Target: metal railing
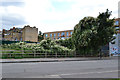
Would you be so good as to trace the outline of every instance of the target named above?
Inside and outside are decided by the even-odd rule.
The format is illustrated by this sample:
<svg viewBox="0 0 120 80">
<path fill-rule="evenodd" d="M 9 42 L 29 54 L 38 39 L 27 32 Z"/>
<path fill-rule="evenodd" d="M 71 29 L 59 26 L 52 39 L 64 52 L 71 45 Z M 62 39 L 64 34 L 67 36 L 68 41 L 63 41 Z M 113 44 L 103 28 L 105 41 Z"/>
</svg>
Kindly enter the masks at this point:
<svg viewBox="0 0 120 80">
<path fill-rule="evenodd" d="M 58 52 L 54 51 L 54 52 L 43 51 L 29 50 L 2 50 L 2 56 L 0 57 L 5 58 L 54 58 L 69 57 L 99 57 L 96 55 L 91 54 L 91 53 L 86 55 L 84 54 L 76 54 L 76 52 L 75 51 L 67 52 L 69 51 Z M 103 55 L 105 56 L 109 53 L 106 53 L 109 51 L 104 51 L 107 52 Z"/>
<path fill-rule="evenodd" d="M 74 57 L 77 56 L 73 53 L 75 52 L 69 52 L 65 51 L 60 53 L 56 52 L 52 52 L 42 51 L 37 51 L 23 50 L 25 51 L 19 50 L 5 50 L 3 51 L 2 52 L 2 58 L 47 58 L 52 57 L 56 58 L 63 57 Z"/>
</svg>

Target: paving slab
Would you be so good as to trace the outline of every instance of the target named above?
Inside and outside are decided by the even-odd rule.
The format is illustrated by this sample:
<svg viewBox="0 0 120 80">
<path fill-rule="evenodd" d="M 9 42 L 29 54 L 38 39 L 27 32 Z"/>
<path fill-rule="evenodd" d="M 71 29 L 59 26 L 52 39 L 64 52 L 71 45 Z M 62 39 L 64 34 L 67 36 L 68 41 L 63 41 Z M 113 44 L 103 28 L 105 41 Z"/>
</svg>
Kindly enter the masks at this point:
<svg viewBox="0 0 120 80">
<path fill-rule="evenodd" d="M 76 58 L 32 58 L 18 59 L 0 59 L 0 63 L 22 63 L 35 62 L 54 62 L 67 61 L 80 61 L 93 60 L 106 60 L 113 59 L 117 59 L 117 57 L 112 58 L 114 57 L 110 58 L 111 57 L 104 57 L 101 59 L 98 57 L 78 57 Z"/>
</svg>

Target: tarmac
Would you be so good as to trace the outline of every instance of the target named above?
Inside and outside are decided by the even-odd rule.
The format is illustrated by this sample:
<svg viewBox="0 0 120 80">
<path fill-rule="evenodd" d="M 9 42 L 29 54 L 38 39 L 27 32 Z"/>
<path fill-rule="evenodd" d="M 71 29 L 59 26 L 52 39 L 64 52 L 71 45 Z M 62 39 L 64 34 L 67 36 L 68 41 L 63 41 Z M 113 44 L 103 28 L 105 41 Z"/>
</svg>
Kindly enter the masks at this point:
<svg viewBox="0 0 120 80">
<path fill-rule="evenodd" d="M 114 59 L 118 59 L 118 57 L 102 57 L 101 59 L 98 57 L 78 57 L 74 58 L 31 58 L 17 59 L 0 59 L 0 63 L 24 63 L 37 62 L 57 62 L 70 61 L 83 61 L 96 60 L 107 60 Z"/>
</svg>

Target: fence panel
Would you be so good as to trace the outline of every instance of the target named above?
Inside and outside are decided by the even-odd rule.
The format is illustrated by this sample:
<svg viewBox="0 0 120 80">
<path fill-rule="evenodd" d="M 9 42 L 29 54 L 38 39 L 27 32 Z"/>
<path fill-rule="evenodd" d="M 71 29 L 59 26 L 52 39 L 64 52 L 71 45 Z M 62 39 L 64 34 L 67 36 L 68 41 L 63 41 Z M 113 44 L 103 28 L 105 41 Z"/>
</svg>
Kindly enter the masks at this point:
<svg viewBox="0 0 120 80">
<path fill-rule="evenodd" d="M 74 52 L 69 52 L 71 53 L 67 52 L 58 53 L 56 52 L 48 52 L 50 53 L 46 52 L 37 51 L 23 50 L 5 50 L 3 51 L 2 52 L 2 58 L 55 58 L 68 57 L 74 57 L 77 55 L 74 55 Z"/>
<path fill-rule="evenodd" d="M 3 52 L 2 50 L 2 54 L 1 58 L 57 58 L 72 57 L 96 57 L 92 54 L 83 55 L 81 54 L 76 54 L 76 52 L 75 51 L 67 52 L 60 52 L 62 53 L 58 52 L 60 53 L 56 52 L 47 52 L 43 51 L 45 52 L 41 51 L 37 51 L 25 50 L 4 50 Z M 106 57 L 108 56 L 108 51 L 106 51 L 103 56 Z"/>
</svg>

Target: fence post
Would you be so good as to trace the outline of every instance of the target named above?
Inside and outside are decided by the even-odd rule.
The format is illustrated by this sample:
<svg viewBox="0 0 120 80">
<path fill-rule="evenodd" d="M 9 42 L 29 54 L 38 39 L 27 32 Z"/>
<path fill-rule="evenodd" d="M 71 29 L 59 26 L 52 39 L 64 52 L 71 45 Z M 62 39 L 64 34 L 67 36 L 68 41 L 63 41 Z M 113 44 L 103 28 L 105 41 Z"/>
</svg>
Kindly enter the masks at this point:
<svg viewBox="0 0 120 80">
<path fill-rule="evenodd" d="M 23 56 L 24 54 L 22 49 L 21 57 L 24 58 Z"/>
<path fill-rule="evenodd" d="M 10 54 L 10 59 L 11 57 L 11 52 Z"/>
<path fill-rule="evenodd" d="M 56 53 L 56 59 L 57 57 L 57 51 Z"/>
<path fill-rule="evenodd" d="M 47 53 L 45 51 L 45 58 L 47 58 Z"/>
<path fill-rule="evenodd" d="M 74 57 L 76 57 L 76 50 L 75 53 Z"/>
<path fill-rule="evenodd" d="M 34 51 L 33 55 L 34 53 L 34 59 L 35 57 L 35 49 Z"/>
<path fill-rule="evenodd" d="M 67 51 L 65 51 L 65 57 L 67 57 Z"/>
</svg>

